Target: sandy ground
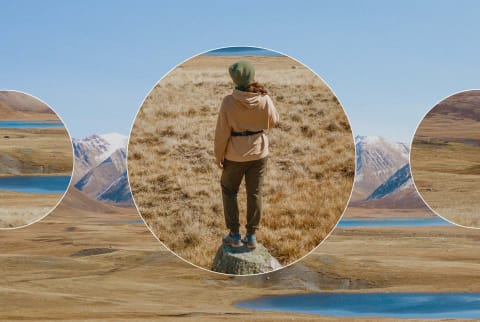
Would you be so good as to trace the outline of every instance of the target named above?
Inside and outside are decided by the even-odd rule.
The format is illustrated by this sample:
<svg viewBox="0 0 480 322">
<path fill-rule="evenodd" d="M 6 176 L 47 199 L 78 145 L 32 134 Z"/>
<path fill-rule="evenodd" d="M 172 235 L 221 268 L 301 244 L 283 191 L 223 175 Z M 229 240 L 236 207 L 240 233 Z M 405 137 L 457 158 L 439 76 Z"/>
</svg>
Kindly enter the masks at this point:
<svg viewBox="0 0 480 322">
<path fill-rule="evenodd" d="M 29 224 L 44 216 L 51 211 L 60 200 L 64 194 L 42 194 L 22 193 L 10 191 L 4 191 L 0 190 L 1 199 L 0 218 L 0 228 L 14 228 Z M 20 207 L 19 205 L 24 205 Z"/>
<path fill-rule="evenodd" d="M 42 221 L 21 229 L 0 232 L 0 273 L 2 277 L 0 284 L 1 320 L 121 321 L 125 320 L 146 321 L 158 320 L 191 321 L 218 321 L 222 320 L 255 321 L 289 321 L 332 320 L 332 318 L 297 314 L 258 312 L 236 308 L 233 303 L 266 295 L 323 291 L 365 292 L 418 291 L 448 292 L 453 291 L 480 291 L 480 254 L 477 250 L 480 237 L 477 231 L 452 227 L 338 229 L 314 252 L 296 264 L 273 273 L 249 277 L 228 277 L 198 269 L 184 262 L 165 250 L 142 224 L 128 224 L 140 217 L 132 210 L 119 210 L 120 214 L 83 211 L 72 207 L 86 205 L 68 198 L 57 210 Z M 116 208 L 90 203 L 96 209 L 110 212 Z M 371 319 L 348 319 L 343 320 L 373 321 Z"/>
</svg>

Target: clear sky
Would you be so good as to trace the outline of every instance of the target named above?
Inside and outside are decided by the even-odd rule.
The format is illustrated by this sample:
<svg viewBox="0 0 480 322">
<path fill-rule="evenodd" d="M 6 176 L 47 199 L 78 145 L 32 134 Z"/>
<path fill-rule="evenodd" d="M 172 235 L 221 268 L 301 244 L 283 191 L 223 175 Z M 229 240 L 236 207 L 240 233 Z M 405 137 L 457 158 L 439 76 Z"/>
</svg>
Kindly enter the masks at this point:
<svg viewBox="0 0 480 322">
<path fill-rule="evenodd" d="M 73 137 L 80 138 L 92 134 L 115 132 L 128 134 L 133 119 L 142 101 L 157 81 L 174 66 L 193 55 L 222 46 L 247 45 L 265 47 L 287 54 L 309 66 L 327 82 L 340 99 L 350 119 L 355 134 L 380 136 L 409 143 L 419 121 L 436 102 L 455 92 L 480 87 L 480 1 L 253 1 L 249 2 L 221 1 L 43 1 L 0 1 L 0 88 L 21 90 L 39 97 L 55 109 L 65 121 Z"/>
</svg>

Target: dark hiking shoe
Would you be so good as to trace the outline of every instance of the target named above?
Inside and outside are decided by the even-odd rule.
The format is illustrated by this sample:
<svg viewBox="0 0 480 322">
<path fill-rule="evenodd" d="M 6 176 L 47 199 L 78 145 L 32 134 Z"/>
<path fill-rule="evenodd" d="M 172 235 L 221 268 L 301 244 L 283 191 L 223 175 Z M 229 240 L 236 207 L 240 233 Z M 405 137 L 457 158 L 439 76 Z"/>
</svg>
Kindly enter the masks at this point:
<svg viewBox="0 0 480 322">
<path fill-rule="evenodd" d="M 223 239 L 223 244 L 226 245 L 236 248 L 242 247 L 244 246 L 241 240 L 241 237 L 239 233 L 231 233 L 230 231 L 230 233 L 226 235 Z"/>
<path fill-rule="evenodd" d="M 255 234 L 246 234 L 246 235 L 243 241 L 247 246 L 250 249 L 255 249 L 257 245 L 256 236 Z"/>
</svg>

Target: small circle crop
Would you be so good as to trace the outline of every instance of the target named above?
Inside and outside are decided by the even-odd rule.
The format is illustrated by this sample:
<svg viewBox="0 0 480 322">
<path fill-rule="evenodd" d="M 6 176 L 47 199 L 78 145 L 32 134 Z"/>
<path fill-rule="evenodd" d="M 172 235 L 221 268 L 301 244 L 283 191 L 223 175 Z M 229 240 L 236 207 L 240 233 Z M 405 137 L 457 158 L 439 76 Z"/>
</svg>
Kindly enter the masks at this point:
<svg viewBox="0 0 480 322">
<path fill-rule="evenodd" d="M 167 247 L 181 258 L 199 267 L 221 273 L 237 275 L 257 274 L 275 270 L 293 263 L 309 253 L 329 235 L 339 220 L 348 202 L 352 189 L 355 170 L 355 147 L 349 121 L 337 98 L 328 86 L 311 70 L 296 60 L 274 51 L 253 47 L 228 47 L 207 52 L 191 58 L 177 66 L 157 83 L 144 100 L 133 124 L 128 147 L 128 172 L 132 193 L 139 212 L 153 234 Z"/>
<path fill-rule="evenodd" d="M 24 93 L 16 91 L 0 91 L 0 228 L 4 229 L 21 227 L 32 223 L 46 216 L 60 202 L 69 186 L 73 168 L 73 148 L 69 134 L 61 120 L 53 110 L 43 102 L 36 98 Z"/>
<path fill-rule="evenodd" d="M 420 123 L 413 138 L 410 158 L 412 175 L 415 184 L 422 198 L 432 210 L 442 217 L 455 224 L 472 228 L 480 228 L 480 95 L 480 90 L 468 90 L 449 96 L 434 106 L 425 116 Z"/>
</svg>

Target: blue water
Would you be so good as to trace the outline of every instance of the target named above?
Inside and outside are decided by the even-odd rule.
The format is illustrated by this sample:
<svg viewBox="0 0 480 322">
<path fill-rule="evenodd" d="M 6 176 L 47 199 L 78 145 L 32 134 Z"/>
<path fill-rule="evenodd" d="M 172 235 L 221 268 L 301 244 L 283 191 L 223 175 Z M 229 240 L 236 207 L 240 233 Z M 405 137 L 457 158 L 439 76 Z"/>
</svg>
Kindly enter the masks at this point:
<svg viewBox="0 0 480 322">
<path fill-rule="evenodd" d="M 64 126 L 62 122 L 60 121 L 24 121 L 14 120 L 12 121 L 0 121 L 0 128 L 45 128 L 62 127 Z"/>
<path fill-rule="evenodd" d="M 63 194 L 68 187 L 70 180 L 70 176 L 13 176 L 9 177 L 4 177 L 0 178 L 0 190 L 7 190 L 12 191 L 29 193 L 46 194 L 52 193 L 53 194 Z"/>
<path fill-rule="evenodd" d="M 347 218 L 342 220 L 338 223 L 337 227 L 341 228 L 352 227 L 407 227 L 442 226 L 447 226 L 452 225 L 446 221 L 439 217 L 420 218 L 375 218 L 353 219 Z"/>
<path fill-rule="evenodd" d="M 328 293 L 324 294 L 291 295 L 264 297 L 250 301 L 240 302 L 235 305 L 240 308 L 264 311 L 273 311 L 305 313 L 328 316 L 349 317 L 376 317 L 409 318 L 417 319 L 424 318 L 480 318 L 480 293 L 355 293 Z"/>
<path fill-rule="evenodd" d="M 283 56 L 282 54 L 272 51 L 260 48 L 252 47 L 229 47 L 225 48 L 222 48 L 210 51 L 203 55 L 218 56 Z"/>
</svg>

